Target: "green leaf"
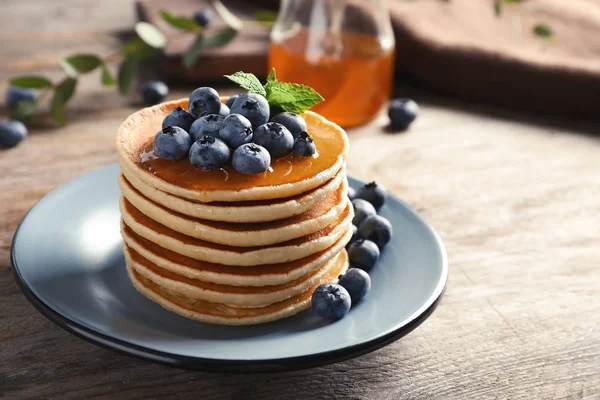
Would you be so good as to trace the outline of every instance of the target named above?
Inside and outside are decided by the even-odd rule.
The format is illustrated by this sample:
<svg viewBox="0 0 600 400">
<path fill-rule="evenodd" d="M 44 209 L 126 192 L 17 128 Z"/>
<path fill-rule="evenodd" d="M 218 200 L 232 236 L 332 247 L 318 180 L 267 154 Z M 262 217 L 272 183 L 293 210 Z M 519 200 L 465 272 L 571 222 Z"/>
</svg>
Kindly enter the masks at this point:
<svg viewBox="0 0 600 400">
<path fill-rule="evenodd" d="M 115 82 L 111 72 L 106 64 L 102 63 L 102 68 L 101 81 L 104 86 L 109 86 L 114 84 Z"/>
<path fill-rule="evenodd" d="M 158 49 L 152 47 L 147 44 L 138 37 L 136 37 L 124 44 L 121 53 L 124 57 L 132 56 L 139 60 L 143 60 L 152 58 L 158 51 Z"/>
<path fill-rule="evenodd" d="M 118 82 L 119 92 L 124 95 L 128 92 L 138 62 L 136 58 L 130 57 L 126 57 L 121 63 L 119 67 L 118 74 Z"/>
<path fill-rule="evenodd" d="M 17 103 L 15 108 L 11 110 L 10 114 L 10 118 L 18 120 L 23 122 L 27 122 L 36 109 L 36 101 L 32 100 L 23 100 Z"/>
<path fill-rule="evenodd" d="M 496 16 L 500 16 L 502 13 L 503 8 L 503 4 L 502 0 L 495 0 L 494 3 L 494 11 Z"/>
<path fill-rule="evenodd" d="M 310 87 L 304 85 L 292 83 L 277 82 L 267 89 L 267 99 L 270 104 L 278 106 L 287 111 L 298 113 L 302 113 L 324 100 L 320 94 Z"/>
<path fill-rule="evenodd" d="M 256 93 L 261 95 L 266 96 L 266 90 L 258 79 L 254 74 L 239 71 L 231 75 L 223 75 L 228 79 L 236 83 L 241 87 L 252 93 Z"/>
<path fill-rule="evenodd" d="M 536 24 L 533 28 L 533 33 L 537 36 L 546 40 L 550 41 L 553 39 L 554 35 L 553 31 L 551 29 L 548 25 L 544 24 Z"/>
<path fill-rule="evenodd" d="M 183 56 L 183 65 L 188 68 L 192 67 L 197 61 L 203 50 L 221 47 L 228 43 L 237 35 L 237 31 L 231 28 L 224 28 L 217 31 L 210 35 L 199 35 L 192 44 L 186 51 Z"/>
<path fill-rule="evenodd" d="M 138 22 L 135 26 L 135 30 L 140 39 L 144 41 L 148 45 L 156 49 L 160 49 L 165 47 L 167 40 L 165 35 L 155 26 L 149 23 L 145 22 Z"/>
<path fill-rule="evenodd" d="M 271 68 L 273 69 L 269 72 L 269 74 L 267 78 L 267 86 L 268 84 L 277 83 L 276 72 L 275 68 Z"/>
<path fill-rule="evenodd" d="M 165 10 L 161 10 L 160 13 L 162 19 L 170 25 L 176 28 L 182 29 L 186 31 L 196 32 L 201 30 L 201 28 L 193 19 L 185 17 L 179 17 L 172 14 Z"/>
<path fill-rule="evenodd" d="M 273 11 L 267 10 L 260 10 L 256 12 L 255 12 L 254 16 L 257 21 L 262 22 L 275 22 L 277 18 L 277 13 Z"/>
<path fill-rule="evenodd" d="M 54 91 L 54 95 L 51 102 L 51 112 L 55 120 L 58 124 L 62 126 L 66 121 L 64 113 L 64 105 L 70 100 L 74 93 L 77 84 L 77 80 L 73 78 L 66 78 L 57 86 Z"/>
<path fill-rule="evenodd" d="M 76 77 L 78 73 L 87 73 L 92 71 L 98 67 L 102 64 L 102 60 L 98 57 L 94 55 L 90 54 L 78 54 L 66 58 L 60 61 L 60 65 L 67 74 L 72 77 Z"/>
<path fill-rule="evenodd" d="M 10 80 L 11 85 L 17 86 L 22 88 L 33 89 L 41 89 L 54 87 L 53 86 L 52 82 L 45 78 L 40 76 L 36 76 L 30 75 L 32 76 L 23 76 L 14 78 Z"/>
<path fill-rule="evenodd" d="M 220 16 L 229 26 L 231 28 L 235 30 L 240 30 L 243 25 L 242 21 L 237 17 L 219 0 L 212 0 L 212 4 L 214 8 Z"/>
<path fill-rule="evenodd" d="M 183 56 L 183 65 L 187 68 L 191 68 L 197 61 L 201 54 L 203 47 L 203 36 L 199 35 L 192 44 L 186 51 Z"/>
</svg>

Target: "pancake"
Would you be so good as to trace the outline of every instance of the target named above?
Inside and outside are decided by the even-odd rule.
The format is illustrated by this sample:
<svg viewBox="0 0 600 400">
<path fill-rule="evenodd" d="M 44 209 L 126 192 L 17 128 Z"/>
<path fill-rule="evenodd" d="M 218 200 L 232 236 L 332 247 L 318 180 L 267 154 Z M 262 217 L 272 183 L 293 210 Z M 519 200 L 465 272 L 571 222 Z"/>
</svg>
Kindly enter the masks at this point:
<svg viewBox="0 0 600 400">
<path fill-rule="evenodd" d="M 140 181 L 159 190 L 183 198 L 205 202 L 223 201 L 227 202 L 268 200 L 291 197 L 319 187 L 333 178 L 344 165 L 344 160 L 348 147 L 348 139 L 343 129 L 315 113 L 307 111 L 303 116 L 319 153 L 313 157 L 299 157 L 292 154 L 272 161 L 270 172 L 256 175 L 246 175 L 239 173 L 228 165 L 224 170 L 206 171 L 197 169 L 186 159 L 175 161 L 163 160 L 153 155 L 153 138 L 161 128 L 162 120 L 173 108 L 180 106 L 187 109 L 188 99 L 181 99 L 143 109 L 129 116 L 119 129 L 117 137 L 117 149 L 118 159 L 121 169 L 126 176 L 135 175 Z"/>
<path fill-rule="evenodd" d="M 184 277 L 223 285 L 238 286 L 259 286 L 280 285 L 299 278 L 317 268 L 339 253 L 349 241 L 353 233 L 350 228 L 340 239 L 327 249 L 304 258 L 290 262 L 256 266 L 251 268 L 245 267 L 236 267 L 206 262 L 190 258 L 163 248 L 152 242 L 138 235 L 130 228 L 122 222 L 121 227 L 121 232 L 126 245 L 157 266 Z"/>
<path fill-rule="evenodd" d="M 322 278 L 303 293 L 283 301 L 259 308 L 240 308 L 217 303 L 212 303 L 201 300 L 189 299 L 167 290 L 136 272 L 131 266 L 127 264 L 127 272 L 134 287 L 147 298 L 168 310 L 187 318 L 213 324 L 230 325 L 251 325 L 269 322 L 291 316 L 310 307 L 313 290 L 322 283 L 336 282 L 338 276 L 344 273 L 348 267 L 347 252 L 342 251 Z"/>
<path fill-rule="evenodd" d="M 215 243 L 241 247 L 262 246 L 283 242 L 310 234 L 323 228 L 335 221 L 348 205 L 347 184 L 345 179 L 335 193 L 305 213 L 286 219 L 261 223 L 238 223 L 220 222 L 197 219 L 174 212 L 147 199 L 121 176 L 118 181 L 122 194 L 134 207 L 150 218 L 176 231 L 192 237 L 209 241 Z"/>
<path fill-rule="evenodd" d="M 145 197 L 162 206 L 182 214 L 197 218 L 215 221 L 244 223 L 249 222 L 265 222 L 288 218 L 305 212 L 320 202 L 331 196 L 340 185 L 346 174 L 346 169 L 344 165 L 338 172 L 336 176 L 317 188 L 308 191 L 292 197 L 279 199 L 241 202 L 219 202 L 205 203 L 184 199 L 159 190 L 143 182 L 133 173 L 123 172 L 129 183 Z"/>
</svg>

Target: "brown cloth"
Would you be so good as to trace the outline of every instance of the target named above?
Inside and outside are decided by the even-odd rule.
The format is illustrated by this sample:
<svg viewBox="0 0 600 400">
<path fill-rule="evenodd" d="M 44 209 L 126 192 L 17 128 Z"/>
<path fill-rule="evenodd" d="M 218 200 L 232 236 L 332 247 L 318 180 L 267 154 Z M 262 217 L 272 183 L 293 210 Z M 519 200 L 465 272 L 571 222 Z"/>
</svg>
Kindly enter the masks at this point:
<svg viewBox="0 0 600 400">
<path fill-rule="evenodd" d="M 526 0 L 520 3 L 504 5 L 501 16 L 495 16 L 493 0 L 389 0 L 389 5 L 397 41 L 397 71 L 410 75 L 431 88 L 479 101 L 554 114 L 564 114 L 600 118 L 600 0 Z M 200 81 L 218 79 L 222 74 L 234 72 L 241 69 L 265 76 L 269 34 L 259 30 L 251 30 L 242 34 L 225 48 L 208 51 L 193 70 L 187 71 L 181 67 L 179 60 L 182 52 L 193 39 L 184 37 L 170 42 L 167 50 L 168 62 L 167 75 L 172 78 Z M 189 15 L 208 3 L 198 0 L 140 0 L 138 9 L 143 18 L 164 27 L 158 16 L 158 9 L 168 6 L 169 11 Z M 248 18 L 259 4 L 274 4 L 271 0 L 259 2 L 233 1 L 225 2 L 232 11 Z M 547 24 L 554 32 L 555 40 L 549 43 L 533 34 L 533 27 L 539 23 Z"/>
</svg>

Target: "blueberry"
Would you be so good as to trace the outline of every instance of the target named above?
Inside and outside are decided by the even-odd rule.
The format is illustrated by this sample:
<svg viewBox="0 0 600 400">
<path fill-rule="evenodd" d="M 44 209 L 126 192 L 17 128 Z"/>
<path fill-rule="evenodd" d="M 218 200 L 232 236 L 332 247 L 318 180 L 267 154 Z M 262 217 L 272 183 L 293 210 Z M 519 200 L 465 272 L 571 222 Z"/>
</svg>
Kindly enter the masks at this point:
<svg viewBox="0 0 600 400">
<path fill-rule="evenodd" d="M 347 290 L 343 287 L 337 284 L 325 283 L 316 288 L 312 296 L 312 307 L 316 314 L 325 319 L 334 321 L 342 318 L 349 312 L 351 305 L 351 298 Z"/>
<path fill-rule="evenodd" d="M 349 246 L 348 253 L 349 261 L 352 266 L 366 270 L 370 270 L 375 265 L 378 260 L 380 255 L 380 251 L 376 244 L 369 240 L 358 239 Z"/>
<path fill-rule="evenodd" d="M 201 9 L 194 13 L 193 18 L 196 23 L 201 27 L 205 27 L 209 25 L 212 18 L 212 13 L 210 10 L 206 9 Z"/>
<path fill-rule="evenodd" d="M 210 114 L 218 114 L 221 108 L 221 104 L 218 92 L 214 89 L 209 87 L 201 87 L 194 90 L 191 94 L 189 98 L 188 108 L 189 112 L 197 118 Z"/>
<path fill-rule="evenodd" d="M 251 142 L 253 137 L 253 132 L 250 121 L 242 115 L 236 114 L 232 114 L 224 118 L 221 128 L 219 132 L 219 137 L 227 143 L 232 149 L 236 149 L 243 144 Z"/>
<path fill-rule="evenodd" d="M 145 105 L 150 106 L 160 103 L 169 93 L 169 89 L 167 85 L 163 82 L 159 81 L 148 81 L 142 88 L 142 95 L 143 101 Z"/>
<path fill-rule="evenodd" d="M 357 226 L 360 226 L 361 222 L 369 216 L 376 215 L 377 213 L 373 205 L 365 200 L 361 199 L 353 199 L 352 203 L 354 211 L 354 217 L 352 223 Z"/>
<path fill-rule="evenodd" d="M 360 188 L 357 194 L 357 198 L 366 200 L 374 206 L 377 211 L 385 203 L 386 197 L 386 192 L 382 185 L 378 185 L 375 181 L 367 184 Z"/>
<path fill-rule="evenodd" d="M 189 131 L 190 134 L 195 141 L 206 135 L 207 135 L 219 138 L 219 131 L 221 128 L 224 120 L 223 116 L 216 114 L 209 114 L 204 116 L 197 119 L 192 125 Z"/>
<path fill-rule="evenodd" d="M 232 96 L 231 96 L 226 100 L 225 105 L 230 108 L 231 108 L 236 99 L 240 96 L 238 95 L 234 95 Z"/>
<path fill-rule="evenodd" d="M 221 104 L 219 112 L 219 115 L 226 117 L 226 116 L 230 115 L 230 108 L 225 104 Z"/>
<path fill-rule="evenodd" d="M 350 200 L 354 200 L 356 197 L 356 193 L 355 189 L 350 186 L 348 188 L 348 194 L 347 192 L 348 197 Z"/>
<path fill-rule="evenodd" d="M 389 105 L 388 113 L 392 129 L 405 130 L 416 118 L 418 116 L 419 110 L 417 103 L 410 99 L 404 98 L 398 98 L 392 100 Z"/>
<path fill-rule="evenodd" d="M 270 166 L 271 157 L 268 151 L 263 147 L 254 143 L 247 143 L 240 146 L 234 151 L 232 159 L 232 164 L 235 170 L 243 174 L 259 174 L 267 171 Z"/>
<path fill-rule="evenodd" d="M 0 147 L 9 148 L 16 146 L 20 142 L 28 135 L 28 131 L 26 127 L 22 122 L 14 120 L 8 120 L 0 123 Z"/>
<path fill-rule="evenodd" d="M 238 96 L 238 97 L 233 103 L 231 107 L 231 114 L 240 114 L 246 117 L 251 122 L 253 129 L 268 122 L 269 118 L 269 105 L 265 97 L 254 93 L 245 93 Z"/>
<path fill-rule="evenodd" d="M 347 243 L 346 248 L 347 250 L 351 244 L 359 238 L 358 231 L 358 229 L 356 225 L 352 225 L 353 234 L 349 242 Z"/>
<path fill-rule="evenodd" d="M 352 305 L 357 304 L 360 300 L 366 296 L 371 287 L 371 279 L 367 272 L 358 268 L 351 268 L 344 274 L 339 277 L 339 284 L 347 290 L 351 298 Z"/>
<path fill-rule="evenodd" d="M 191 126 L 196 119 L 196 118 L 186 111 L 181 107 L 177 107 L 168 114 L 163 121 L 162 126 L 164 128 L 168 126 L 176 126 L 181 128 L 187 132 L 189 132 Z"/>
<path fill-rule="evenodd" d="M 281 112 L 272 117 L 271 121 L 279 123 L 285 126 L 291 132 L 295 139 L 300 136 L 301 132 L 305 132 L 308 130 L 307 125 L 305 121 L 302 116 L 296 113 L 290 112 Z"/>
<path fill-rule="evenodd" d="M 207 170 L 218 169 L 224 167 L 228 162 L 230 155 L 230 149 L 221 139 L 211 136 L 205 135 L 193 143 L 189 151 L 189 161 L 197 168 Z"/>
<path fill-rule="evenodd" d="M 298 156 L 307 157 L 314 155 L 316 152 L 316 147 L 312 138 L 307 132 L 303 131 L 295 140 L 293 147 L 294 154 Z"/>
<path fill-rule="evenodd" d="M 294 140 L 292 135 L 287 128 L 280 124 L 271 122 L 256 127 L 253 138 L 254 143 L 258 144 L 266 148 L 269 152 L 272 158 L 275 159 L 283 157 L 289 154 L 292 150 L 294 144 Z"/>
<path fill-rule="evenodd" d="M 192 139 L 188 133 L 182 128 L 175 126 L 167 126 L 157 133 L 154 139 L 154 152 L 161 158 L 167 160 L 177 160 L 184 159 L 187 155 L 192 144 Z"/>
<path fill-rule="evenodd" d="M 385 218 L 378 215 L 374 215 L 366 218 L 359 226 L 359 234 L 361 238 L 370 240 L 376 244 L 381 249 L 389 242 L 393 233 L 393 229 L 391 223 Z"/>
<path fill-rule="evenodd" d="M 9 108 L 13 108 L 17 106 L 19 102 L 24 101 L 36 101 L 36 93 L 32 90 L 23 88 L 15 86 L 10 86 L 7 91 L 6 96 L 6 103 Z"/>
</svg>

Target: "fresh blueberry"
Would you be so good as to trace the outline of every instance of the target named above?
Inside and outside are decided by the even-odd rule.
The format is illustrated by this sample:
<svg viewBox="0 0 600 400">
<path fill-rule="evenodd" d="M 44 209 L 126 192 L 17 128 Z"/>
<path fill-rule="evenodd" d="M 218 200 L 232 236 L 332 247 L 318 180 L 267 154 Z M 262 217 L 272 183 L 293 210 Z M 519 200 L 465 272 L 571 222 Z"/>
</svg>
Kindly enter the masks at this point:
<svg viewBox="0 0 600 400">
<path fill-rule="evenodd" d="M 289 112 L 282 112 L 272 117 L 271 121 L 279 123 L 285 126 L 291 132 L 295 139 L 300 136 L 301 132 L 305 132 L 308 130 L 307 125 L 303 117 L 297 113 Z"/>
<path fill-rule="evenodd" d="M 358 231 L 358 229 L 356 225 L 352 225 L 353 234 L 349 242 L 347 243 L 346 248 L 347 250 L 351 244 L 359 238 Z"/>
<path fill-rule="evenodd" d="M 216 114 L 209 114 L 204 116 L 197 119 L 192 125 L 189 131 L 190 134 L 195 141 L 206 135 L 207 135 L 219 138 L 219 131 L 221 128 L 224 120 L 223 116 Z"/>
<path fill-rule="evenodd" d="M 236 99 L 240 96 L 238 95 L 234 95 L 232 96 L 231 96 L 226 100 L 225 105 L 230 108 L 231 108 Z"/>
<path fill-rule="evenodd" d="M 419 108 L 416 102 L 411 99 L 403 98 L 398 98 L 391 101 L 389 105 L 388 113 L 392 129 L 405 130 L 416 118 L 419 112 Z"/>
<path fill-rule="evenodd" d="M 167 85 L 163 82 L 159 81 L 148 81 L 142 88 L 142 95 L 143 101 L 145 105 L 150 106 L 160 103 L 169 93 L 169 89 Z"/>
<path fill-rule="evenodd" d="M 224 167 L 228 162 L 230 155 L 230 149 L 221 139 L 211 136 L 205 135 L 193 143 L 189 151 L 189 161 L 197 168 L 207 170 L 218 169 Z"/>
<path fill-rule="evenodd" d="M 194 13 L 193 18 L 196 23 L 201 27 L 205 27 L 209 25 L 212 18 L 212 13 L 210 10 L 206 9 L 201 9 Z"/>
<path fill-rule="evenodd" d="M 10 86 L 7 91 L 6 96 L 6 103 L 9 108 L 13 108 L 17 106 L 19 102 L 24 101 L 36 101 L 36 93 L 32 90 L 23 88 L 15 86 Z"/>
<path fill-rule="evenodd" d="M 350 295 L 346 289 L 339 284 L 325 283 L 316 288 L 312 296 L 312 307 L 316 314 L 325 319 L 334 321 L 343 318 L 349 311 L 352 303 Z"/>
<path fill-rule="evenodd" d="M 177 107 L 171 111 L 171 113 L 167 115 L 163 121 L 162 126 L 164 129 L 168 126 L 176 126 L 181 128 L 187 132 L 189 132 L 191 126 L 196 119 L 196 118 L 186 111 L 181 107 Z"/>
<path fill-rule="evenodd" d="M 226 117 L 226 116 L 230 115 L 230 108 L 225 104 L 221 104 L 220 108 L 219 115 Z"/>
<path fill-rule="evenodd" d="M 269 105 L 265 97 L 254 93 L 245 93 L 238 96 L 238 97 L 233 103 L 231 107 L 231 114 L 240 114 L 246 117 L 251 122 L 253 129 L 268 122 L 269 118 Z"/>
<path fill-rule="evenodd" d="M 221 108 L 221 104 L 218 92 L 214 89 L 209 87 L 201 87 L 194 90 L 191 94 L 189 98 L 188 108 L 189 112 L 197 118 L 210 114 L 219 114 Z"/>
<path fill-rule="evenodd" d="M 393 233 L 393 229 L 391 223 L 385 218 L 378 215 L 374 215 L 366 218 L 359 226 L 359 234 L 361 238 L 370 240 L 376 244 L 381 249 L 389 242 Z"/>
<path fill-rule="evenodd" d="M 356 197 L 356 193 L 355 189 L 350 186 L 348 188 L 348 197 L 350 200 L 354 200 Z"/>
<path fill-rule="evenodd" d="M 295 155 L 305 157 L 310 157 L 316 153 L 316 147 L 314 143 L 313 139 L 307 132 L 303 131 L 294 141 L 293 150 Z"/>
<path fill-rule="evenodd" d="M 175 126 L 167 126 L 157 133 L 154 139 L 154 152 L 161 158 L 167 160 L 177 160 L 184 159 L 187 155 L 192 144 L 192 139 L 188 133 L 182 128 Z"/>
<path fill-rule="evenodd" d="M 352 203 L 354 211 L 354 217 L 352 223 L 357 226 L 360 226 L 361 222 L 365 220 L 369 216 L 376 215 L 377 213 L 373 205 L 365 200 L 361 199 L 353 199 Z"/>
<path fill-rule="evenodd" d="M 243 174 L 259 174 L 267 171 L 270 166 L 271 161 L 271 157 L 268 151 L 263 147 L 254 143 L 247 143 L 240 146 L 234 151 L 232 159 L 232 164 L 235 170 Z"/>
<path fill-rule="evenodd" d="M 292 150 L 294 144 L 294 140 L 292 135 L 287 128 L 280 124 L 271 122 L 258 126 L 254 132 L 253 141 L 267 149 L 273 159 L 281 158 L 289 154 Z"/>
<path fill-rule="evenodd" d="M 356 197 L 367 201 L 372 204 L 377 211 L 385 203 L 386 197 L 386 192 L 383 186 L 379 185 L 375 182 L 372 182 L 365 185 L 361 188 L 359 190 Z"/>
<path fill-rule="evenodd" d="M 339 277 L 339 284 L 347 290 L 351 298 L 352 304 L 353 305 L 357 304 L 360 300 L 366 296 L 371 287 L 371 280 L 369 274 L 363 270 L 358 268 L 351 268 L 344 274 Z"/>
<path fill-rule="evenodd" d="M 224 118 L 221 128 L 219 132 L 219 137 L 227 143 L 232 149 L 236 149 L 243 144 L 251 142 L 253 137 L 253 132 L 250 121 L 242 115 L 236 114 L 231 114 Z"/>
<path fill-rule="evenodd" d="M 26 127 L 22 122 L 15 120 L 8 120 L 0 123 L 0 147 L 9 148 L 16 146 L 20 142 L 28 135 L 28 131 Z"/>
<path fill-rule="evenodd" d="M 348 250 L 348 255 L 350 263 L 352 266 L 366 270 L 370 270 L 376 263 L 380 255 L 380 251 L 376 244 L 369 240 L 359 239 L 351 244 Z"/>
</svg>

